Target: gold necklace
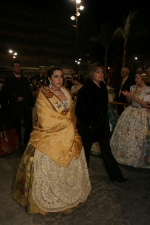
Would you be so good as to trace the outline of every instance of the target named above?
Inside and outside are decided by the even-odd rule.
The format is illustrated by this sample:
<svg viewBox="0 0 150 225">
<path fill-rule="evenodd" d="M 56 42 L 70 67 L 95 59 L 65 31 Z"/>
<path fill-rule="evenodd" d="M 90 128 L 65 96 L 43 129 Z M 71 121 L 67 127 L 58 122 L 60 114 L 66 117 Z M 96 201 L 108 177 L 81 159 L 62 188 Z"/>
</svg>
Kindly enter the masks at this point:
<svg viewBox="0 0 150 225">
<path fill-rule="evenodd" d="M 137 90 L 141 90 L 145 88 L 143 87 L 147 86 L 145 84 L 142 88 L 138 87 L 137 86 Z"/>
</svg>

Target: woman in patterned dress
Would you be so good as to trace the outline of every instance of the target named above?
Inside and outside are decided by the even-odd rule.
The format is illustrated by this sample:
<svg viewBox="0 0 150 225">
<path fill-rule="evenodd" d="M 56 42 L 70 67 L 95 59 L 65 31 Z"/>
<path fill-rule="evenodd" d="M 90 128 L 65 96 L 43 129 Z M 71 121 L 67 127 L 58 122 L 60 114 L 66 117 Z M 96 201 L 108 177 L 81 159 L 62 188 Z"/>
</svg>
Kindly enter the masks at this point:
<svg viewBox="0 0 150 225">
<path fill-rule="evenodd" d="M 32 213 L 45 215 L 49 212 L 59 212 L 66 213 L 70 212 L 75 208 L 82 204 L 87 198 L 90 192 L 91 187 L 84 152 L 82 146 L 81 139 L 76 129 L 76 119 L 73 106 L 72 97 L 66 88 L 62 87 L 63 83 L 63 76 L 61 68 L 52 67 L 48 72 L 48 78 L 50 85 L 42 88 L 37 98 L 36 105 L 37 116 L 34 116 L 34 119 L 37 118 L 37 122 L 34 121 L 35 126 L 30 136 L 30 139 L 24 154 L 18 170 L 14 187 L 12 194 L 13 199 L 21 205 L 23 206 L 27 206 L 27 212 Z"/>
<path fill-rule="evenodd" d="M 111 146 L 112 152 L 117 161 L 118 162 L 125 165 L 142 168 L 150 168 L 150 113 L 148 108 L 146 108 L 150 101 L 150 87 L 146 86 L 147 79 L 147 75 L 144 73 L 138 74 L 137 73 L 135 77 L 136 85 L 130 86 L 130 92 L 126 91 L 121 91 L 126 96 L 128 101 L 131 105 L 124 110 L 119 119 L 116 126 L 111 139 Z"/>
</svg>

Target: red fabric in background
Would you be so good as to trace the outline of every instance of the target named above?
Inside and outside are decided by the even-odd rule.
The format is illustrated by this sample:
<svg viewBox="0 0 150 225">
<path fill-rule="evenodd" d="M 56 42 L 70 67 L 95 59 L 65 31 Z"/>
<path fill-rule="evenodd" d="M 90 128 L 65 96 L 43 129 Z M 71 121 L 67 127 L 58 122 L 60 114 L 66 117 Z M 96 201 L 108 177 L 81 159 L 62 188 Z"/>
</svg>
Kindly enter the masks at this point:
<svg viewBox="0 0 150 225">
<path fill-rule="evenodd" d="M 17 134 L 15 128 L 10 128 L 12 129 L 0 131 L 0 156 L 3 155 L 12 153 L 16 151 L 20 146 L 19 139 Z"/>
</svg>

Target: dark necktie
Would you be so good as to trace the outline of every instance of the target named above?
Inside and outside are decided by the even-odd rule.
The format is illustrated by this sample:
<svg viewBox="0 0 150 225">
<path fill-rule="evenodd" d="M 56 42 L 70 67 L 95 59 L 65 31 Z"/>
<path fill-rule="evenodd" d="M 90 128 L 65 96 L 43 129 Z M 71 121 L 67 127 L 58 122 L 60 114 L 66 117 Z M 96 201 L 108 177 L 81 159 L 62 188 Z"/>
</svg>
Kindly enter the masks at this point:
<svg viewBox="0 0 150 225">
<path fill-rule="evenodd" d="M 21 76 L 19 75 L 17 77 L 20 81 Z"/>
</svg>

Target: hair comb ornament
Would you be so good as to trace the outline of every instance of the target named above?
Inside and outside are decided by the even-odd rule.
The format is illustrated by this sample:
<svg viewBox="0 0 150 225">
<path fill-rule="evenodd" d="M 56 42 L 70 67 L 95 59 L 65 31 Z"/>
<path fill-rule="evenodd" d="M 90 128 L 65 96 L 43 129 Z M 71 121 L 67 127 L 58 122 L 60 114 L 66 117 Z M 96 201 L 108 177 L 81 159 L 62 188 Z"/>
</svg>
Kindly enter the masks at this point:
<svg viewBox="0 0 150 225">
<path fill-rule="evenodd" d="M 146 73 L 142 73 L 141 76 L 142 78 L 146 78 L 147 76 L 147 74 Z"/>
</svg>

